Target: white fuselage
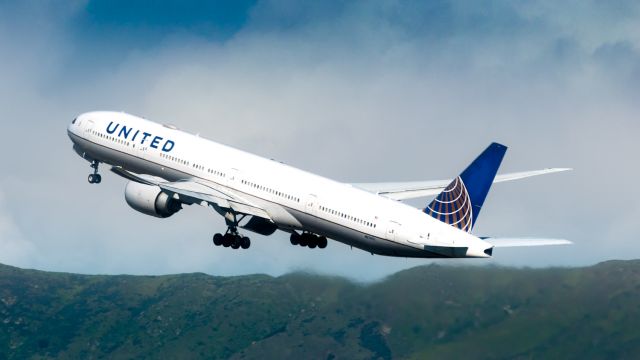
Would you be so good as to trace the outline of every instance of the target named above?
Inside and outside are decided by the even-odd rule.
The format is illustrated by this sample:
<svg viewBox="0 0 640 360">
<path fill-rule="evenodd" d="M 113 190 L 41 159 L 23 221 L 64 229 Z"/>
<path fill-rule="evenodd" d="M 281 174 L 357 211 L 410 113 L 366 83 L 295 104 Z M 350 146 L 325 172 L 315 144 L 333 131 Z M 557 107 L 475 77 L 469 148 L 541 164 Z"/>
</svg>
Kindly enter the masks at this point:
<svg viewBox="0 0 640 360">
<path fill-rule="evenodd" d="M 173 127 L 161 125 L 126 113 L 110 112 L 91 112 L 80 115 L 67 129 L 76 150 L 82 156 L 135 172 L 160 177 L 168 181 L 193 180 L 208 184 L 245 199 L 265 210 L 280 229 L 289 232 L 297 230 L 313 232 L 376 254 L 409 257 L 489 257 L 484 251 L 491 248 L 490 244 L 471 234 L 434 219 L 420 210 L 402 203 L 271 160 L 242 151 L 184 132 Z M 460 248 L 467 248 L 461 254 Z"/>
</svg>

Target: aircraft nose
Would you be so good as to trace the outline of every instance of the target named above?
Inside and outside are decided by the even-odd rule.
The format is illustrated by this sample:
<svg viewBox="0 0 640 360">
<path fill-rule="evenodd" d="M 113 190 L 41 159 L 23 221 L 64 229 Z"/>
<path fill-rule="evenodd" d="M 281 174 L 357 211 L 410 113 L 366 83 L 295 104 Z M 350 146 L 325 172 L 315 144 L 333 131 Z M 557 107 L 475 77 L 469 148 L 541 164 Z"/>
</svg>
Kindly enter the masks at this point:
<svg viewBox="0 0 640 360">
<path fill-rule="evenodd" d="M 79 117 L 81 116 L 77 116 L 70 122 L 67 128 L 67 131 L 69 135 L 73 134 L 77 134 L 79 131 Z"/>
</svg>

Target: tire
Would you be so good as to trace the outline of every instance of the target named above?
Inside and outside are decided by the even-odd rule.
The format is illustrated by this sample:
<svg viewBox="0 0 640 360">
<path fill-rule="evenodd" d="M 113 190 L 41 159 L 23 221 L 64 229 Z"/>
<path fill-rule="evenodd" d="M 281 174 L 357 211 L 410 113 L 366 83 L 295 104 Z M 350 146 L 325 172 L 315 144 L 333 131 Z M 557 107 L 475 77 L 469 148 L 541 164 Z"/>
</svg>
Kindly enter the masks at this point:
<svg viewBox="0 0 640 360">
<path fill-rule="evenodd" d="M 303 233 L 300 237 L 299 241 L 299 245 L 303 247 L 306 247 L 309 243 L 308 235 L 305 233 Z"/>
<path fill-rule="evenodd" d="M 326 248 L 328 242 L 326 237 L 324 236 L 320 236 L 318 240 L 318 248 L 322 249 Z"/>
<path fill-rule="evenodd" d="M 88 182 L 92 184 L 95 183 L 95 179 L 93 174 L 90 174 L 88 177 Z"/>
<path fill-rule="evenodd" d="M 215 246 L 219 246 L 223 244 L 223 237 L 220 233 L 216 233 L 213 237 L 213 242 Z"/>
<path fill-rule="evenodd" d="M 297 233 L 293 232 L 290 237 L 290 241 L 292 245 L 299 245 L 300 243 L 300 235 Z"/>
<path fill-rule="evenodd" d="M 231 245 L 231 248 L 236 249 L 240 248 L 241 238 L 238 236 L 234 236 L 234 240 L 233 238 Z"/>
<path fill-rule="evenodd" d="M 250 246 L 251 242 L 249 238 L 247 237 L 242 237 L 240 243 L 240 247 L 241 245 L 242 249 L 248 249 Z"/>
<path fill-rule="evenodd" d="M 94 183 L 95 182 L 97 184 L 101 183 L 101 176 L 100 174 L 96 174 L 95 177 Z"/>
<path fill-rule="evenodd" d="M 223 240 L 222 244 L 225 248 L 226 247 L 232 246 L 231 245 L 233 241 L 233 235 L 232 235 L 228 233 L 223 236 Z"/>
</svg>

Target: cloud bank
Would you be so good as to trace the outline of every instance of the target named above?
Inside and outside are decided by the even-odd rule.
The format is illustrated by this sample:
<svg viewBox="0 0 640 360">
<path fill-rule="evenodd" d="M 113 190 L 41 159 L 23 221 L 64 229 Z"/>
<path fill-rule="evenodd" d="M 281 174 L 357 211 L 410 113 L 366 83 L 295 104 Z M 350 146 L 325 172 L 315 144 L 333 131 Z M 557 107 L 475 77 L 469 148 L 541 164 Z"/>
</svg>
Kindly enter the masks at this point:
<svg viewBox="0 0 640 360">
<path fill-rule="evenodd" d="M 179 5 L 170 2 L 145 13 L 145 3 L 124 13 L 125 3 L 72 2 L 64 6 L 42 2 L 2 3 L 0 15 L 0 113 L 5 135 L 0 145 L 5 170 L 0 175 L 0 189 L 5 195 L 1 220 L 12 224 L 1 231 L 3 262 L 46 269 L 90 273 L 162 273 L 198 271 L 224 275 L 260 272 L 275 275 L 298 269 L 339 274 L 369 280 L 428 261 L 377 257 L 334 242 L 322 252 L 291 247 L 285 235 L 255 237 L 250 251 L 232 252 L 211 246 L 210 236 L 225 226 L 217 214 L 193 206 L 167 220 L 151 219 L 128 208 L 123 199 L 124 180 L 107 174 L 99 188 L 85 183 L 89 166 L 73 153 L 64 129 L 77 113 L 98 109 L 122 110 L 161 122 L 169 122 L 200 135 L 342 181 L 357 182 L 452 178 L 492 140 L 509 145 L 502 172 L 561 166 L 574 167 L 575 172 L 494 186 L 475 230 L 480 235 L 560 237 L 575 241 L 574 247 L 496 251 L 493 261 L 463 261 L 467 263 L 531 266 L 584 265 L 612 258 L 638 258 L 635 220 L 640 213 L 640 193 L 633 180 L 640 174 L 633 158 L 638 153 L 640 74 L 640 7 L 634 2 L 476 2 L 448 0 L 427 2 L 323 2 L 305 6 L 293 1 L 262 1 L 212 5 L 197 1 Z M 7 238 L 21 238 L 26 250 L 13 251 Z M 411 204 L 423 206 L 428 199 Z"/>
</svg>

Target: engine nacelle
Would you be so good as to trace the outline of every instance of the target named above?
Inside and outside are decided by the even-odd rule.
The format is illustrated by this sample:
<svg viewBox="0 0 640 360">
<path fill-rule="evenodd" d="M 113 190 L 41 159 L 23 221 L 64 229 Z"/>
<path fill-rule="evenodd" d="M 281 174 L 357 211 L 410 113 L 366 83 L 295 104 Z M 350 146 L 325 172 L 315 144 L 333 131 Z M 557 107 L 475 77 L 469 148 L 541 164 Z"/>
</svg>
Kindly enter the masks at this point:
<svg viewBox="0 0 640 360">
<path fill-rule="evenodd" d="M 125 199 L 129 206 L 138 211 L 147 215 L 161 218 L 165 218 L 170 216 L 182 209 L 181 202 L 173 198 L 161 190 L 158 186 L 141 184 L 133 181 L 127 183 L 125 190 Z"/>
</svg>

